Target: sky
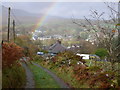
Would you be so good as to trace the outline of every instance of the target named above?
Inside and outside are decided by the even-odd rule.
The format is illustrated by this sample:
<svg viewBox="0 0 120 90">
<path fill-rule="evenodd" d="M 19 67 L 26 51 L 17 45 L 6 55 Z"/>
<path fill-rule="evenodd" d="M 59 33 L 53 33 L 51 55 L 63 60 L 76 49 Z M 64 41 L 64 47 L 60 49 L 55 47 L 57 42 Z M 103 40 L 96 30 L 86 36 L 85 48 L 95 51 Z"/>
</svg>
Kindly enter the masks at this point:
<svg viewBox="0 0 120 90">
<path fill-rule="evenodd" d="M 109 14 L 109 10 L 108 10 L 106 5 L 102 2 L 4 2 L 1 4 L 7 7 L 9 7 L 9 6 L 14 9 L 18 9 L 33 13 L 37 13 L 37 14 L 41 13 L 45 14 L 49 16 L 49 15 L 63 17 L 67 18 L 71 18 L 73 16 L 76 18 L 83 18 L 84 16 L 89 17 L 90 17 L 91 12 L 89 11 L 92 10 L 97 10 L 99 13 L 106 12 L 106 16 L 105 14 L 104 17 L 107 18 L 107 14 Z M 115 7 L 116 7 L 117 10 L 117 3 Z"/>
</svg>

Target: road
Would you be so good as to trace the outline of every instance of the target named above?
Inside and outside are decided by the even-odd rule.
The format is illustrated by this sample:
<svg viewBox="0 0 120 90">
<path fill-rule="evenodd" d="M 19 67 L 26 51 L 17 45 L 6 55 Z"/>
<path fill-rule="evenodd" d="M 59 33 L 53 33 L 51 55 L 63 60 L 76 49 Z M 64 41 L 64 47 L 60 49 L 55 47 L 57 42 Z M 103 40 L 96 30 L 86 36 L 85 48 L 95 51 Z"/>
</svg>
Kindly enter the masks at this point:
<svg viewBox="0 0 120 90">
<path fill-rule="evenodd" d="M 34 77 L 28 66 L 24 63 L 22 65 L 24 68 L 26 72 L 26 80 L 27 80 L 25 88 L 35 88 L 35 84 Z M 58 77 L 52 72 L 45 68 L 35 63 L 32 64 L 35 65 L 40 68 L 44 70 L 46 72 L 59 84 L 61 88 L 71 88 L 65 83 L 63 83 L 65 82 Z M 54 87 L 53 86 L 53 88 L 54 88 Z"/>
<path fill-rule="evenodd" d="M 58 77 L 52 72 L 45 68 L 35 63 L 32 63 L 42 69 L 46 72 L 51 76 L 52 76 L 55 81 L 62 87 L 60 88 L 69 88 L 69 86 L 65 83 L 64 82 L 63 80 L 62 80 Z"/>
<path fill-rule="evenodd" d="M 28 67 L 25 63 L 22 63 L 22 65 L 24 68 L 26 72 L 26 82 L 27 80 L 25 88 L 35 88 L 35 83 L 33 78 L 33 74 L 32 73 Z"/>
</svg>

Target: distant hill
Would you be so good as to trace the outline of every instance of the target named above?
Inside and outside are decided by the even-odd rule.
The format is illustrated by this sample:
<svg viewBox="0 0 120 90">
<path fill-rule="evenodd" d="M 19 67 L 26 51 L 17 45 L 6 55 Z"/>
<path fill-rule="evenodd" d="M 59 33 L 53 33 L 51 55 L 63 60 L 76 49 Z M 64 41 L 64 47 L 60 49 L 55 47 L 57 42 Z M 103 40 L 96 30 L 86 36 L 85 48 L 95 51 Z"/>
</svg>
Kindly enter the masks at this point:
<svg viewBox="0 0 120 90">
<path fill-rule="evenodd" d="M 38 22 L 40 19 L 41 17 L 41 19 L 43 18 L 43 14 L 30 13 L 30 12 L 25 11 L 17 9 L 12 9 L 11 14 L 11 22 L 12 24 L 12 20 L 15 19 L 16 23 L 16 28 L 18 28 L 17 30 L 21 31 L 24 30 L 20 27 L 24 27 L 23 26 L 27 29 L 25 30 L 30 30 L 30 28 L 34 29 L 33 25 L 34 27 Z M 45 26 L 44 30 L 51 30 L 55 33 L 56 32 L 57 34 L 57 30 L 59 32 L 61 32 L 65 30 L 67 31 L 72 30 L 78 30 L 80 29 L 79 26 L 76 25 L 72 23 L 72 19 L 65 18 L 54 16 L 46 16 L 46 18 L 43 24 L 44 28 Z M 7 26 L 8 16 L 8 8 L 2 7 L 2 19 L 3 27 L 6 26 Z M 21 25 L 22 23 L 22 26 Z M 38 28 L 39 30 L 39 27 Z"/>
<path fill-rule="evenodd" d="M 11 22 L 13 18 L 14 19 L 17 21 L 18 20 L 23 24 L 31 23 L 35 23 L 36 22 L 38 18 L 42 17 L 42 14 L 37 15 L 37 14 L 30 13 L 22 10 L 16 9 L 12 9 L 11 14 Z M 7 24 L 8 13 L 8 9 L 4 7 L 2 9 L 2 21 L 3 25 Z"/>
<path fill-rule="evenodd" d="M 18 20 L 23 24 L 34 24 L 38 23 L 38 19 L 39 21 L 41 17 L 41 20 L 44 15 L 40 13 L 41 14 L 32 13 L 22 10 L 16 9 L 12 9 L 11 12 L 11 22 L 13 18 L 14 19 L 17 21 Z M 8 21 L 7 17 L 8 19 L 8 8 L 4 7 L 2 7 L 2 21 L 3 25 L 6 25 L 7 23 L 7 19 Z M 59 19 L 57 18 L 61 19 L 61 17 L 54 16 L 50 16 L 46 19 L 50 20 L 50 19 L 54 20 L 52 19 Z"/>
<path fill-rule="evenodd" d="M 16 33 L 20 33 L 25 31 L 30 32 L 35 30 L 33 29 L 38 29 L 44 31 L 46 31 L 45 35 L 61 34 L 61 35 L 65 34 L 63 35 L 73 35 L 73 36 L 82 34 L 82 36 L 84 32 L 84 28 L 77 25 L 72 22 L 72 18 L 65 18 L 54 16 L 48 16 L 44 17 L 46 18 L 44 21 L 44 23 L 42 23 L 42 26 L 35 28 L 36 24 L 38 23 L 40 19 L 42 19 L 44 15 L 40 13 L 41 14 L 32 13 L 22 10 L 16 9 L 12 9 L 11 16 L 11 22 L 12 24 L 12 20 L 15 19 L 16 23 L 16 29 L 18 32 Z M 8 8 L 2 7 L 2 18 L 3 28 L 4 26 L 3 31 L 7 31 L 7 26 L 8 16 Z M 82 22 L 83 23 L 86 25 L 89 23 L 86 23 L 84 19 L 77 19 L 78 23 Z M 96 24 L 96 21 L 95 20 L 91 20 L 93 21 L 92 23 Z M 11 28 L 12 30 L 12 26 L 11 24 Z M 101 23 L 103 23 L 102 21 Z M 6 27 L 4 27 L 5 25 Z"/>
</svg>

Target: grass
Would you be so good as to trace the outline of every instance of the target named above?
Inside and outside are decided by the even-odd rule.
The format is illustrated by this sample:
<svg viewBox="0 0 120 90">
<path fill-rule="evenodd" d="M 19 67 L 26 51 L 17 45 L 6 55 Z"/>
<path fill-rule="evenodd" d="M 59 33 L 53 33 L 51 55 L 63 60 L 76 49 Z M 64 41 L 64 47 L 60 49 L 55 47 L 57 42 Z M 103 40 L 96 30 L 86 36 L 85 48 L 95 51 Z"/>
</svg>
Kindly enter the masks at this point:
<svg viewBox="0 0 120 90">
<path fill-rule="evenodd" d="M 98 66 L 102 68 L 100 69 L 108 70 L 112 70 L 111 65 L 111 63 L 109 62 L 100 61 L 90 60 L 84 60 L 86 61 L 86 65 L 91 66 Z M 117 63 L 117 61 L 114 65 L 114 69 L 117 70 L 119 70 L 120 69 L 119 65 L 120 67 L 120 63 Z M 90 63 L 91 61 L 91 65 Z"/>
<path fill-rule="evenodd" d="M 3 69 L 2 70 L 2 88 L 23 88 L 26 82 L 26 77 L 24 69 L 22 66 L 14 65 L 10 68 L 6 67 Z"/>
<path fill-rule="evenodd" d="M 42 69 L 34 65 L 29 65 L 30 68 L 33 73 L 35 82 L 35 88 L 60 88 L 60 87 L 52 77 L 46 72 Z"/>
<path fill-rule="evenodd" d="M 71 67 L 70 67 L 66 70 L 61 69 L 63 68 L 56 68 L 58 67 L 53 68 L 55 67 L 49 64 L 51 63 L 45 62 L 44 61 L 42 62 L 36 61 L 34 62 L 48 69 L 53 72 L 66 83 L 70 85 L 71 87 L 78 88 L 89 88 L 88 85 L 79 83 L 80 82 L 76 80 L 73 76 L 73 70 L 72 72 L 73 68 Z"/>
<path fill-rule="evenodd" d="M 2 89 L 2 70 L 0 70 L 0 89 Z"/>
<path fill-rule="evenodd" d="M 55 73 L 56 73 L 57 76 L 61 78 L 72 87 L 77 88 L 89 88 L 87 85 L 79 83 L 80 82 L 76 80 L 73 75 L 72 67 L 68 68 L 70 69 L 63 71 L 65 70 L 59 70 L 58 68 L 50 69 Z M 69 71 L 68 72 L 68 70 L 69 70 Z"/>
<path fill-rule="evenodd" d="M 59 67 L 56 66 L 49 61 L 45 61 L 47 62 L 40 60 L 36 60 L 35 62 L 50 70 L 56 74 L 56 75 L 62 79 L 72 87 L 77 88 L 89 88 L 89 85 L 86 83 L 80 83 L 81 81 L 76 80 L 74 76 L 72 75 L 74 75 L 73 68 L 71 67 L 66 67 L 63 69 Z M 97 65 L 99 67 L 102 69 L 106 70 L 107 71 L 111 71 L 111 63 L 110 62 L 96 61 L 96 62 L 93 60 L 86 60 L 86 65 L 90 66 L 89 65 L 91 61 L 91 63 L 90 67 L 93 66 Z M 120 63 L 115 63 L 115 69 L 116 69 L 120 68 L 118 67 Z M 115 73 L 117 74 L 116 71 Z"/>
</svg>

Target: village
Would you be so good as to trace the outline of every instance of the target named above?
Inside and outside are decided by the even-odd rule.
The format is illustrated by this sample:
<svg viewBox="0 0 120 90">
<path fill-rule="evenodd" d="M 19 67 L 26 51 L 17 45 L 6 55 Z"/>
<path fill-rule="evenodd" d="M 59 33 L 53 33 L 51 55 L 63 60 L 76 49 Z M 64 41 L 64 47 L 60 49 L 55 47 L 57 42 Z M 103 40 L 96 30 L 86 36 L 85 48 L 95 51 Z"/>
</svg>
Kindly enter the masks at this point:
<svg viewBox="0 0 120 90">
<path fill-rule="evenodd" d="M 65 2 L 57 1 L 55 2 L 5 2 L 1 5 L 2 7 L 2 24 L 0 27 L 2 27 L 0 33 L 2 36 L 0 48 L 1 51 L 0 56 L 2 60 L 2 67 L 0 71 L 1 75 L 0 79 L 2 83 L 2 89 L 10 88 L 31 89 L 37 89 L 35 88 L 44 89 L 56 89 L 60 88 L 62 89 L 66 88 L 71 89 L 82 89 L 86 88 L 99 89 L 119 89 L 120 87 L 120 42 L 120 21 L 118 9 L 120 2 Z"/>
<path fill-rule="evenodd" d="M 48 59 L 48 57 L 52 57 L 58 54 L 59 53 L 60 53 L 67 51 L 75 52 L 73 53 L 75 54 L 82 57 L 82 59 L 87 59 L 85 60 L 89 59 L 87 60 L 91 59 L 99 61 L 100 59 L 100 57 L 94 54 L 95 55 L 89 54 L 83 54 L 77 53 L 77 50 L 83 49 L 79 47 L 81 46 L 73 45 L 71 47 L 69 46 L 70 47 L 65 47 L 61 42 L 60 40 L 57 40 L 56 43 L 51 45 L 52 46 L 47 47 L 47 46 L 43 48 L 45 50 L 49 52 L 47 53 L 41 52 L 37 52 L 37 55 L 40 55 L 47 58 L 45 59 Z"/>
</svg>

